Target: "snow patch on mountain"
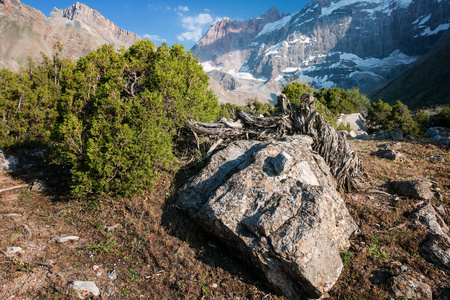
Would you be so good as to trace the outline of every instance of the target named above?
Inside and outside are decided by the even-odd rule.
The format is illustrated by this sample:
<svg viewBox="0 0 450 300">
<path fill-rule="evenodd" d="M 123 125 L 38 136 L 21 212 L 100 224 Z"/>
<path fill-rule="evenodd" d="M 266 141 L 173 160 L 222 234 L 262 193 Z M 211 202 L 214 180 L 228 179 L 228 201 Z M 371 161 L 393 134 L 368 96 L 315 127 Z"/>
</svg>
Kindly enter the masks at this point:
<svg viewBox="0 0 450 300">
<path fill-rule="evenodd" d="M 396 0 L 397 5 L 402 8 L 406 8 L 410 6 L 413 1 L 414 0 Z"/>
<path fill-rule="evenodd" d="M 330 6 L 322 8 L 321 16 L 327 16 L 331 14 L 335 11 L 344 7 L 355 5 L 371 5 L 371 6 L 375 5 L 376 6 L 368 9 L 363 9 L 362 11 L 366 12 L 370 15 L 373 15 L 375 12 L 380 11 L 390 14 L 391 10 L 390 8 L 394 2 L 396 4 L 396 8 L 406 8 L 410 6 L 413 0 L 339 0 L 341 1 L 332 2 Z"/>
<path fill-rule="evenodd" d="M 368 75 L 374 78 L 377 78 L 381 80 L 383 80 L 385 79 L 381 76 L 373 72 L 367 71 L 361 72 L 363 71 L 356 71 L 351 73 L 350 73 L 349 77 L 353 78 L 356 77 L 363 75 Z"/>
<path fill-rule="evenodd" d="M 444 31 L 449 29 L 450 27 L 450 23 L 444 23 L 446 24 L 441 24 L 433 30 L 432 31 L 430 27 L 425 28 L 425 30 L 419 35 L 421 36 L 425 36 L 434 35 L 441 31 Z M 418 37 L 418 35 L 414 36 L 417 37 Z"/>
<path fill-rule="evenodd" d="M 263 77 L 259 78 L 255 78 L 251 73 L 246 72 L 242 72 L 242 68 L 241 70 L 237 72 L 234 70 L 232 70 L 228 72 L 227 73 L 238 79 L 245 80 L 257 81 L 262 82 L 266 82 L 267 80 L 268 79 Z"/>
<path fill-rule="evenodd" d="M 220 65 L 213 66 L 211 61 L 201 62 L 202 67 L 205 72 L 210 72 L 214 70 L 221 70 L 223 68 L 223 64 L 218 64 Z"/>
<path fill-rule="evenodd" d="M 264 35 L 272 32 L 277 31 L 281 29 L 290 21 L 292 17 L 291 15 L 288 15 L 283 18 L 279 20 L 265 25 L 263 29 L 260 31 L 256 37 L 257 38 Z"/>
<path fill-rule="evenodd" d="M 370 70 L 377 67 L 382 66 L 392 66 L 390 67 L 402 65 L 409 64 L 413 62 L 420 57 L 411 57 L 403 53 L 399 50 L 394 50 L 389 56 L 382 59 L 370 57 L 366 58 L 361 58 L 356 55 L 351 53 L 331 52 L 327 56 L 332 56 L 336 54 L 340 54 L 340 61 L 343 62 L 347 61 L 353 62 L 358 69 L 363 71 Z"/>
<path fill-rule="evenodd" d="M 343 7 L 344 7 L 357 4 L 365 4 L 367 3 L 372 4 L 376 4 L 381 7 L 379 8 L 382 9 L 388 7 L 391 0 L 342 0 L 335 2 L 331 3 L 331 5 L 327 7 L 322 8 L 321 15 L 322 16 L 327 16 L 334 12 L 335 11 Z"/>
<path fill-rule="evenodd" d="M 267 50 L 266 49 L 265 56 L 267 56 L 277 54 L 278 54 L 278 50 L 282 47 L 283 43 L 281 42 L 271 47 Z"/>
<path fill-rule="evenodd" d="M 415 25 L 417 24 L 417 26 L 421 26 L 423 25 L 430 20 L 432 14 L 430 14 L 424 17 L 422 16 L 416 19 L 412 24 Z"/>
</svg>

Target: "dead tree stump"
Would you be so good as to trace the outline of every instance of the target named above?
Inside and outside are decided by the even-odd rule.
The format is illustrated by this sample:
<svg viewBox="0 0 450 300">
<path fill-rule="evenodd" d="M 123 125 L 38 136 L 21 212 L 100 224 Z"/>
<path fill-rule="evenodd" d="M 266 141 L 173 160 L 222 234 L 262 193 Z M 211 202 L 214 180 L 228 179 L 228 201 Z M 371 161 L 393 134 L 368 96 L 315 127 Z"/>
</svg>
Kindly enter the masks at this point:
<svg viewBox="0 0 450 300">
<path fill-rule="evenodd" d="M 306 94 L 302 95 L 300 108 L 288 99 L 283 93 L 278 96 L 279 108 L 275 114 L 265 117 L 257 117 L 247 112 L 239 112 L 237 121 L 232 122 L 221 119 L 217 122 L 203 123 L 191 119 L 186 122 L 186 127 L 196 134 L 213 136 L 224 140 L 222 144 L 239 139 L 250 139 L 263 140 L 281 138 L 287 135 L 304 134 L 314 139 L 313 149 L 323 157 L 335 178 L 338 186 L 346 190 L 360 190 L 369 188 L 368 177 L 356 153 L 351 147 L 346 138 L 342 135 L 323 117 L 315 110 L 315 97 Z"/>
</svg>

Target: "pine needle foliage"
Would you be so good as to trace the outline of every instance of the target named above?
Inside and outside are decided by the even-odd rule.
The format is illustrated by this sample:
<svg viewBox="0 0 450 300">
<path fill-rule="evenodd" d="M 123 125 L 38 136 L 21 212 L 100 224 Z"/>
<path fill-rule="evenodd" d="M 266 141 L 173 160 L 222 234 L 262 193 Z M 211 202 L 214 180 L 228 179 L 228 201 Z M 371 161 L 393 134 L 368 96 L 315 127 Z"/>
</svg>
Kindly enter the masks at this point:
<svg viewBox="0 0 450 300">
<path fill-rule="evenodd" d="M 106 45 L 80 59 L 72 70 L 66 73 L 62 82 L 62 93 L 58 106 L 58 116 L 54 133 L 55 145 L 52 162 L 69 166 L 72 178 L 72 194 L 77 197 L 83 197 L 91 195 L 134 196 L 153 187 L 160 173 L 176 168 L 175 159 L 172 150 L 172 138 L 188 118 L 194 118 L 205 121 L 213 120 L 217 115 L 219 110 L 217 99 L 208 89 L 208 79 L 197 60 L 180 45 L 169 47 L 164 44 L 158 48 L 148 40 L 142 40 L 126 50 L 116 51 L 112 45 Z"/>
</svg>

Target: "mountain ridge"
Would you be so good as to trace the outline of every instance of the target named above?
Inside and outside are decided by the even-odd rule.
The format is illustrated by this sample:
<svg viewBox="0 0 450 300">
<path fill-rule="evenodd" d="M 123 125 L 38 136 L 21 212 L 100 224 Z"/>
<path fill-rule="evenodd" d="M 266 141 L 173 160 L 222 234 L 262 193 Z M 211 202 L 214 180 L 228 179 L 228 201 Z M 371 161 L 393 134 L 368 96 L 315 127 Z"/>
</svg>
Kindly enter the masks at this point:
<svg viewBox="0 0 450 300">
<path fill-rule="evenodd" d="M 21 66 L 27 66 L 29 56 L 35 61 L 41 61 L 41 52 L 50 57 L 54 53 L 53 47 L 59 40 L 64 46 L 62 56 L 69 57 L 75 60 L 98 48 L 101 44 L 114 44 L 117 49 L 122 45 L 129 47 L 135 42 L 141 39 L 138 35 L 120 28 L 111 21 L 102 16 L 98 11 L 78 2 L 68 8 L 60 10 L 55 8 L 48 18 L 40 11 L 22 3 L 17 0 L 0 0 L 0 37 L 2 41 L 0 48 L 0 68 L 7 68 L 17 72 Z"/>
<path fill-rule="evenodd" d="M 231 49 L 214 56 L 217 50 L 203 45 L 203 37 L 192 50 L 204 65 L 206 71 L 226 72 L 240 82 L 234 90 L 229 89 L 222 92 L 221 99 L 228 102 L 233 96 L 240 95 L 255 88 L 261 90 L 266 88 L 269 92 L 261 96 L 259 100 L 271 101 L 284 82 L 290 78 L 298 78 L 303 81 L 309 82 L 317 88 L 338 86 L 346 89 L 358 85 L 363 92 L 368 92 L 384 85 L 406 70 L 412 63 L 425 55 L 448 29 L 450 8 L 444 1 L 432 0 L 343 0 L 339 1 L 323 0 L 312 0 L 302 10 L 268 24 L 252 39 L 248 39 L 245 45 Z M 214 36 L 213 32 L 207 32 L 204 36 Z M 216 29 L 210 26 L 210 31 Z"/>
</svg>

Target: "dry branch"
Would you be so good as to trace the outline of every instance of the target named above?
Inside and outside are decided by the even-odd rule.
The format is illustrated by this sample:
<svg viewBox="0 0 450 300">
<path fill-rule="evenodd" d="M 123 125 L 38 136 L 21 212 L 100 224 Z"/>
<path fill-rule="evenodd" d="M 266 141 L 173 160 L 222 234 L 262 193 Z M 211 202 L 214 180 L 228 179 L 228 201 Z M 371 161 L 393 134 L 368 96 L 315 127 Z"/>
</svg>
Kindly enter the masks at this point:
<svg viewBox="0 0 450 300">
<path fill-rule="evenodd" d="M 23 184 L 25 185 L 20 185 L 7 188 L 1 189 L 0 188 L 0 193 L 3 192 L 17 189 L 28 186 L 28 184 Z"/>
</svg>

